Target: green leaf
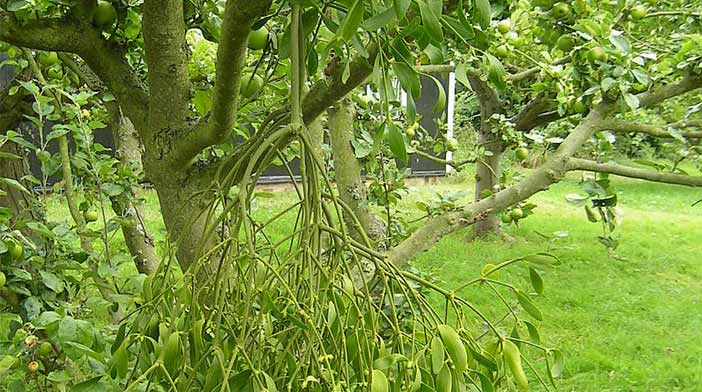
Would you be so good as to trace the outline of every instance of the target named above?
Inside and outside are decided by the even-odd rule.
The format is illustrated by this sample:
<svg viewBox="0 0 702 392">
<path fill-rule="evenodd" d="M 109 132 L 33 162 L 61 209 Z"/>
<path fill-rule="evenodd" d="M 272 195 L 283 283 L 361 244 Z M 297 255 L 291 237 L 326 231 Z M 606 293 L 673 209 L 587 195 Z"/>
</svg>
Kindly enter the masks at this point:
<svg viewBox="0 0 702 392">
<path fill-rule="evenodd" d="M 440 48 L 429 43 L 423 50 L 422 52 L 426 55 L 429 60 L 429 64 L 441 64 L 445 62 L 444 51 Z"/>
<path fill-rule="evenodd" d="M 384 139 L 388 144 L 395 157 L 407 165 L 408 160 L 408 156 L 403 135 L 402 130 L 391 121 L 387 121 L 385 125 L 384 134 Z"/>
<path fill-rule="evenodd" d="M 307 71 L 308 75 L 315 75 L 317 72 L 319 64 L 319 56 L 317 51 L 313 48 L 309 51 L 309 52 L 307 60 Z M 354 42 L 356 41 L 355 39 Z M 366 57 L 368 56 L 363 56 Z"/>
<path fill-rule="evenodd" d="M 118 378 L 123 378 L 127 375 L 128 371 L 128 364 L 129 360 L 128 355 L 126 348 L 127 341 L 124 341 L 115 352 L 113 358 L 114 365 L 117 371 Z"/>
<path fill-rule="evenodd" d="M 22 306 L 23 310 L 27 313 L 27 319 L 32 320 L 40 314 L 42 309 L 42 303 L 38 297 L 34 296 L 30 296 L 23 301 Z"/>
<path fill-rule="evenodd" d="M 161 352 L 162 357 L 165 368 L 172 377 L 175 377 L 176 373 L 179 369 L 182 354 L 180 336 L 176 330 L 169 335 Z"/>
<path fill-rule="evenodd" d="M 544 288 L 543 281 L 541 277 L 537 271 L 533 268 L 529 268 L 531 284 L 537 294 L 543 294 Z"/>
<path fill-rule="evenodd" d="M 197 112 L 201 116 L 205 116 L 210 111 L 212 102 L 211 101 L 211 90 L 196 90 L 193 99 L 193 103 Z"/>
<path fill-rule="evenodd" d="M 344 41 L 349 42 L 351 41 L 351 39 L 356 33 L 363 20 L 364 12 L 364 0 L 356 0 L 355 2 L 347 14 L 345 19 L 340 28 L 339 34 Z"/>
<path fill-rule="evenodd" d="M 610 42 L 621 52 L 626 53 L 630 53 L 632 49 L 630 43 L 627 38 L 623 35 L 619 34 L 619 35 L 612 34 L 609 38 Z"/>
<path fill-rule="evenodd" d="M 647 85 L 650 83 L 650 78 L 646 72 L 642 70 L 636 69 L 635 69 L 631 71 L 631 72 L 634 77 L 638 82 L 642 84 Z"/>
<path fill-rule="evenodd" d="M 434 374 L 437 374 L 442 368 L 444 364 L 444 346 L 440 338 L 435 336 L 431 342 L 431 352 L 432 370 Z"/>
<path fill-rule="evenodd" d="M 407 122 L 410 124 L 414 124 L 415 121 L 416 123 L 416 105 L 414 99 L 411 95 L 407 95 Z"/>
<path fill-rule="evenodd" d="M 39 272 L 42 279 L 43 284 L 54 292 L 59 293 L 63 291 L 64 287 L 64 283 L 59 277 L 52 273 L 44 270 L 40 270 Z"/>
<path fill-rule="evenodd" d="M 391 7 L 380 13 L 366 20 L 361 24 L 361 28 L 369 32 L 375 32 L 380 29 L 384 27 L 392 21 L 396 16 L 395 10 Z"/>
<path fill-rule="evenodd" d="M 630 93 L 623 93 L 623 98 L 627 106 L 633 111 L 637 109 L 638 109 L 640 103 L 638 97 Z"/>
<path fill-rule="evenodd" d="M 552 365 L 550 365 L 550 374 L 555 378 L 559 377 L 562 373 L 564 368 L 565 363 L 563 355 L 560 351 L 556 350 L 550 352 L 552 355 Z"/>
<path fill-rule="evenodd" d="M 372 371 L 372 377 L 371 388 L 370 392 L 389 392 L 389 383 L 386 376 L 382 371 L 376 369 Z"/>
<path fill-rule="evenodd" d="M 461 63 L 456 66 L 455 70 L 455 74 L 456 80 L 460 82 L 463 86 L 469 89 L 473 89 L 472 88 L 469 81 L 467 77 L 467 69 L 465 63 Z"/>
<path fill-rule="evenodd" d="M 490 380 L 487 376 L 482 373 L 478 373 L 478 377 L 480 378 L 481 387 L 481 391 L 484 392 L 493 392 L 495 391 L 493 383 Z"/>
<path fill-rule="evenodd" d="M 42 116 L 47 116 L 53 112 L 55 108 L 53 105 L 47 103 L 43 103 L 35 102 L 32 104 L 32 108 L 34 112 Z"/>
<path fill-rule="evenodd" d="M 542 315 L 540 310 L 536 307 L 528 296 L 528 295 L 521 291 L 522 290 L 517 290 L 516 293 L 519 302 L 522 308 L 529 314 L 536 319 L 540 321 L 542 320 Z"/>
<path fill-rule="evenodd" d="M 33 280 L 31 273 L 23 269 L 15 268 L 11 270 L 11 275 L 13 276 L 14 280 L 29 282 Z"/>
<path fill-rule="evenodd" d="M 467 25 L 456 19 L 449 16 L 443 15 L 441 18 L 442 23 L 457 37 L 463 41 L 463 43 L 470 45 L 472 40 L 475 38 L 475 33 L 471 25 Z"/>
<path fill-rule="evenodd" d="M 438 92 L 437 100 L 433 108 L 433 112 L 438 113 L 442 112 L 446 105 L 446 94 L 442 84 L 436 77 L 430 76 L 434 82 L 437 88 L 437 94 Z"/>
<path fill-rule="evenodd" d="M 4 341 L 9 338 L 10 331 L 17 327 L 22 325 L 23 321 L 19 315 L 12 313 L 0 313 L 0 341 Z"/>
<path fill-rule="evenodd" d="M 411 0 L 393 0 L 393 8 L 398 19 L 401 19 L 405 17 L 406 13 L 409 8 L 411 4 Z"/>
<path fill-rule="evenodd" d="M 142 28 L 141 18 L 137 12 L 136 13 L 132 8 L 128 9 L 127 16 L 125 20 L 124 32 L 127 39 L 136 39 L 140 33 Z"/>
<path fill-rule="evenodd" d="M 55 236 L 53 232 L 47 228 L 44 224 L 40 222 L 35 221 L 33 222 L 28 222 L 26 225 L 29 229 L 47 238 L 53 239 Z"/>
<path fill-rule="evenodd" d="M 69 373 L 68 371 L 64 370 L 59 370 L 55 371 L 52 371 L 47 377 L 47 379 L 55 383 L 67 383 L 73 380 L 74 376 L 70 374 Z"/>
<path fill-rule="evenodd" d="M 436 377 L 436 392 L 452 392 L 452 377 L 451 372 L 448 366 L 445 363 Z"/>
<path fill-rule="evenodd" d="M 505 77 L 506 73 L 502 64 L 501 61 L 494 56 L 489 53 L 485 52 L 484 63 L 487 68 L 488 72 L 488 80 L 493 83 L 498 90 L 503 90 L 506 88 Z"/>
<path fill-rule="evenodd" d="M 102 189 L 105 194 L 110 197 L 114 197 L 119 195 L 123 193 L 125 191 L 123 187 L 120 185 L 112 183 L 106 183 L 102 185 Z"/>
<path fill-rule="evenodd" d="M 90 392 L 100 390 L 99 386 L 102 376 L 98 376 L 83 382 L 76 384 L 71 387 L 70 392 Z"/>
<path fill-rule="evenodd" d="M 475 0 L 475 15 L 479 24 L 483 30 L 490 26 L 491 16 L 492 12 L 489 0 Z"/>
<path fill-rule="evenodd" d="M 0 360 L 0 375 L 2 375 L 13 367 L 15 363 L 19 360 L 16 356 L 10 355 L 3 355 L 3 356 Z"/>
<path fill-rule="evenodd" d="M 535 325 L 528 321 L 524 320 L 523 322 L 526 326 L 530 337 L 533 342 L 539 344 L 540 342 L 540 335 Z"/>
<path fill-rule="evenodd" d="M 421 93 L 421 86 L 419 76 L 415 70 L 411 67 L 405 63 L 401 62 L 393 62 L 392 65 L 393 71 L 398 78 L 402 87 L 414 97 L 418 97 Z"/>
<path fill-rule="evenodd" d="M 14 179 L 8 178 L 0 178 L 0 184 L 5 185 L 9 187 L 24 193 L 31 195 L 31 192 L 24 187 L 21 183 Z"/>
<path fill-rule="evenodd" d="M 443 33 L 439 19 L 439 16 L 435 12 L 433 8 L 424 0 L 418 0 L 417 3 L 419 7 L 422 23 L 430 37 L 434 42 L 443 42 L 444 38 Z"/>
<path fill-rule="evenodd" d="M 30 3 L 26 0 L 16 0 L 9 2 L 6 7 L 7 11 L 12 12 L 18 11 L 22 9 L 27 7 Z"/>
<path fill-rule="evenodd" d="M 75 342 L 87 347 L 91 347 L 94 341 L 94 335 L 95 337 L 94 329 L 89 322 L 82 320 L 77 320 L 69 316 L 67 316 L 60 322 L 57 335 L 58 341 L 62 348 L 69 342 Z"/>
<path fill-rule="evenodd" d="M 7 159 L 18 160 L 23 158 L 19 156 L 18 155 L 7 152 L 1 152 L 0 150 L 0 159 Z"/>
<path fill-rule="evenodd" d="M 491 371 L 497 371 L 497 365 L 492 358 L 486 357 L 483 353 L 479 352 L 479 347 L 477 350 L 473 348 L 469 345 L 468 348 L 473 358 L 479 363 Z"/>
<path fill-rule="evenodd" d="M 409 360 L 405 355 L 394 353 L 396 354 L 390 354 L 380 358 L 376 359 L 373 364 L 374 369 L 382 370 L 386 370 L 400 362 L 405 362 Z"/>
</svg>

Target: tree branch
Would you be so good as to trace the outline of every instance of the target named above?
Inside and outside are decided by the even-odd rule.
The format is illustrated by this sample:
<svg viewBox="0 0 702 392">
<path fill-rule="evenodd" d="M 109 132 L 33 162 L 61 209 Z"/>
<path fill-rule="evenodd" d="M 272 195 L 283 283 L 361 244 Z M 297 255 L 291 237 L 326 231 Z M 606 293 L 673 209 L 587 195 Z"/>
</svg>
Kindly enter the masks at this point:
<svg viewBox="0 0 702 392">
<path fill-rule="evenodd" d="M 602 103 L 595 108 L 569 135 L 551 158 L 522 181 L 491 196 L 469 205 L 462 210 L 448 213 L 432 218 L 410 236 L 387 254 L 389 260 L 397 265 L 401 266 L 405 264 L 418 253 L 426 250 L 445 236 L 471 225 L 487 216 L 490 212 L 502 210 L 537 193 L 546 189 L 552 184 L 558 182 L 565 175 L 570 156 L 598 130 L 601 122 L 609 112 L 610 104 Z"/>
<path fill-rule="evenodd" d="M 479 101 L 481 117 L 481 131 L 487 131 L 482 127 L 488 122 L 492 115 L 501 111 L 501 104 L 496 89 L 492 88 L 487 82 L 478 77 L 472 76 L 468 77 L 469 82 Z"/>
<path fill-rule="evenodd" d="M 702 17 L 702 12 L 698 12 L 683 10 L 674 10 L 672 11 L 666 11 L 652 12 L 647 14 L 646 17 L 650 18 L 654 17 L 667 16 L 683 16 Z"/>
<path fill-rule="evenodd" d="M 520 72 L 508 75 L 507 78 L 508 80 L 516 83 L 530 78 L 538 73 L 544 68 L 540 66 L 535 66 Z M 569 56 L 565 56 L 557 59 L 551 65 L 561 65 L 567 63 L 573 59 Z"/>
<path fill-rule="evenodd" d="M 303 121 L 308 125 L 328 108 L 364 82 L 373 71 L 372 65 L 378 53 L 378 46 L 374 44 L 367 49 L 369 54 L 368 58 L 358 56 L 350 62 L 350 73 L 346 82 L 342 81 L 344 66 L 334 62 L 331 67 L 327 67 L 327 78 L 318 81 L 303 98 L 302 107 Z M 181 163 L 187 164 L 203 149 L 211 145 L 212 140 L 207 137 L 207 123 L 201 123 L 192 130 L 189 135 L 180 139 L 177 146 L 179 153 L 173 155 L 181 158 Z M 278 124 L 288 123 L 289 119 Z"/>
<path fill-rule="evenodd" d="M 653 90 L 636 95 L 639 100 L 639 107 L 642 108 L 650 107 L 670 98 L 684 94 L 702 87 L 702 75 L 689 75 L 677 82 L 668 84 Z"/>
<path fill-rule="evenodd" d="M 685 123 L 671 124 L 663 126 L 658 126 L 620 120 L 610 120 L 603 123 L 603 130 L 608 130 L 613 132 L 630 133 L 641 133 L 657 137 L 666 138 L 672 138 L 675 136 L 670 132 L 663 127 L 686 127 Z M 702 131 L 682 131 L 678 134 L 685 138 L 702 138 Z M 690 127 L 695 126 L 691 124 L 686 124 Z"/>
<path fill-rule="evenodd" d="M 79 19 L 68 17 L 57 19 L 45 19 L 19 24 L 11 13 L 0 10 L 0 40 L 11 43 L 17 46 L 48 51 L 67 52 L 78 54 L 100 78 L 115 96 L 131 120 L 140 131 L 145 128 L 147 110 L 149 101 L 147 89 L 127 61 L 124 55 L 124 50 L 115 43 L 106 41 L 101 37 L 101 33 L 93 27 L 89 20 Z"/>
<path fill-rule="evenodd" d="M 226 5 L 222 26 L 222 35 L 217 52 L 216 73 L 216 80 L 214 88 L 211 114 L 207 127 L 207 134 L 203 138 L 204 144 L 210 145 L 222 143 L 230 133 L 235 121 L 238 107 L 238 96 L 242 73 L 246 57 L 247 43 L 252 24 L 262 16 L 270 7 L 272 1 L 229 0 Z"/>
<path fill-rule="evenodd" d="M 326 79 L 318 81 L 305 96 L 303 100 L 303 119 L 306 125 L 315 119 L 328 108 L 364 82 L 373 71 L 373 64 L 380 48 L 375 43 L 367 49 L 368 57 L 357 56 L 350 62 L 350 73 L 348 78 L 344 83 L 343 78 L 344 65 L 340 63 L 333 63 L 336 65 L 328 69 L 327 74 L 329 75 Z"/>
<path fill-rule="evenodd" d="M 648 181 L 689 186 L 698 187 L 702 186 L 702 176 L 692 176 L 661 172 L 620 165 L 612 162 L 604 163 L 581 159 L 571 158 L 568 164 L 569 170 L 581 170 L 612 174 L 625 177 L 647 180 Z"/>
<path fill-rule="evenodd" d="M 185 35 L 186 29 L 183 14 L 183 1 L 173 0 L 145 0 L 143 6 L 143 30 L 146 59 L 149 68 L 148 77 L 148 83 L 150 91 L 149 120 L 148 128 L 157 132 L 154 136 L 169 139 L 175 135 L 186 126 L 190 97 L 190 83 L 188 75 L 188 63 L 187 44 Z M 148 140 L 143 141 L 149 145 Z"/>
<path fill-rule="evenodd" d="M 515 117 L 515 129 L 521 132 L 528 132 L 538 127 L 549 123 L 562 117 L 555 111 L 553 111 L 547 99 L 541 95 L 528 102 L 527 104 Z"/>
</svg>

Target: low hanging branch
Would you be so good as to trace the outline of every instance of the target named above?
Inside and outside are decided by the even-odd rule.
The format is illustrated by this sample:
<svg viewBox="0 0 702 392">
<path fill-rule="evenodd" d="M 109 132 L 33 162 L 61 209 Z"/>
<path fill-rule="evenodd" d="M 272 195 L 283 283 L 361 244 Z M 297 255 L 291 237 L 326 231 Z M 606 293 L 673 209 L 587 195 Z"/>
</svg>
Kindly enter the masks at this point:
<svg viewBox="0 0 702 392">
<path fill-rule="evenodd" d="M 603 129 L 614 132 L 627 133 L 642 133 L 656 137 L 667 138 L 672 138 L 678 135 L 687 138 L 702 138 L 702 131 L 685 131 L 671 132 L 665 128 L 684 128 L 693 127 L 697 125 L 692 123 L 677 123 L 664 126 L 658 126 L 638 123 L 634 122 L 618 120 L 612 120 L 607 122 L 603 125 Z"/>
<path fill-rule="evenodd" d="M 672 173 L 661 172 L 622 165 L 610 162 L 606 163 L 602 163 L 594 161 L 575 158 L 571 158 L 568 164 L 569 170 L 581 170 L 612 174 L 620 176 L 645 180 L 655 182 L 682 185 L 697 187 L 702 186 L 702 176 L 691 176 Z"/>
</svg>

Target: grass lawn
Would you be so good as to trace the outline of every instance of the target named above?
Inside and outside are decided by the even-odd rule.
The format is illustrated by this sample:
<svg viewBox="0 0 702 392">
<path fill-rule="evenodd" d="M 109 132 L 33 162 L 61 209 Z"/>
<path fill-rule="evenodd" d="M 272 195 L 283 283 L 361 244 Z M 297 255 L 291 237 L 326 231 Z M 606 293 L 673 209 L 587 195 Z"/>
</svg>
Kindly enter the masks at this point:
<svg viewBox="0 0 702 392">
<path fill-rule="evenodd" d="M 612 181 L 620 193 L 620 208 L 624 219 L 621 228 L 621 245 L 616 251 L 617 258 L 608 257 L 606 249 L 594 238 L 601 233 L 601 225 L 588 222 L 582 209 L 566 204 L 564 195 L 579 191 L 576 175 L 572 176 L 531 200 L 538 205 L 536 214 L 523 221 L 519 228 L 512 226 L 505 229 L 514 241 L 497 238 L 466 242 L 466 232 L 450 236 L 414 261 L 414 266 L 438 279 L 447 287 L 454 287 L 479 274 L 484 263 L 501 261 L 550 248 L 565 261 L 563 266 L 543 274 L 546 287 L 544 296 L 535 300 L 545 317 L 540 326 L 544 344 L 562 349 L 566 357 L 566 366 L 559 383 L 560 391 L 702 391 L 702 229 L 702 205 L 691 207 L 692 203 L 702 197 L 702 191 L 679 186 L 659 185 L 613 177 Z M 467 190 L 466 201 L 472 192 L 472 185 L 452 177 L 429 187 L 419 183 L 410 186 L 410 193 L 402 203 L 402 208 L 410 216 L 418 214 L 414 202 L 438 192 Z M 486 288 L 472 288 L 464 293 L 472 301 L 489 312 L 501 304 Z M 165 233 L 156 208 L 157 202 L 154 192 L 146 192 L 148 227 L 162 239 Z M 272 198 L 259 199 L 256 215 L 265 216 L 292 196 L 290 191 L 277 191 Z M 505 278 L 523 287 L 529 287 L 526 267 L 518 266 L 507 271 Z M 550 243 L 536 232 L 549 235 L 557 231 L 568 231 L 568 236 Z M 280 234 L 290 230 L 293 217 L 286 217 L 277 224 Z M 66 214 L 63 207 L 54 205 L 55 218 Z"/>
<path fill-rule="evenodd" d="M 554 252 L 564 260 L 564 265 L 544 274 L 545 294 L 535 301 L 543 313 L 542 340 L 561 349 L 566 356 L 566 367 L 559 385 L 561 391 L 702 391 L 702 239 L 702 206 L 690 207 L 702 195 L 702 191 L 683 187 L 653 184 L 632 180 L 612 178 L 620 194 L 620 206 L 624 219 L 621 229 L 622 241 L 615 254 L 621 259 L 608 258 L 606 249 L 594 238 L 601 233 L 600 225 L 588 222 L 582 209 L 566 204 L 564 196 L 580 189 L 574 176 L 547 191 L 531 199 L 538 204 L 537 213 L 524 221 L 520 228 L 511 227 L 506 230 L 515 240 L 511 245 L 498 238 L 471 242 L 464 241 L 465 234 L 458 234 L 445 239 L 438 246 L 419 257 L 414 264 L 426 272 L 431 272 L 451 288 L 479 274 L 483 263 L 501 261 L 548 248 L 547 240 L 535 233 L 551 234 L 556 231 L 569 231 L 569 237 L 555 242 Z M 486 289 L 468 291 L 469 298 L 483 307 L 497 304 L 494 298 Z M 515 277 L 507 277 L 529 286 L 526 268 L 514 268 Z"/>
</svg>

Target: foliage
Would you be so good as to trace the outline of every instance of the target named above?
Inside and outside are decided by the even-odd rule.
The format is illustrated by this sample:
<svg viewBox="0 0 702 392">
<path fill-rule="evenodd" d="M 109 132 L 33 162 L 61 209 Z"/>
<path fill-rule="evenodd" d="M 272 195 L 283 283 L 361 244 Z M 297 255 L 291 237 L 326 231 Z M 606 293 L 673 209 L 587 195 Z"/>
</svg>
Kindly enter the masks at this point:
<svg viewBox="0 0 702 392">
<path fill-rule="evenodd" d="M 566 138 L 538 130 L 524 136 L 516 117 L 536 98 L 559 119 L 577 124 L 599 105 L 609 103 L 626 118 L 640 107 L 639 93 L 687 74 L 699 74 L 700 39 L 695 30 L 698 22 L 681 11 L 670 23 L 643 23 L 648 11 L 623 1 L 527 2 L 409 0 L 393 1 L 276 1 L 260 2 L 186 1 L 161 12 L 150 2 L 57 2 L 39 1 L 7 1 L 1 8 L 0 31 L 7 38 L 23 26 L 78 27 L 94 45 L 72 50 L 90 62 L 138 126 L 145 146 L 147 170 L 159 193 L 171 242 L 158 274 L 144 278 L 138 294 L 132 289 L 141 278 L 114 277 L 115 262 L 125 258 L 112 253 L 109 239 L 121 222 L 107 219 L 104 206 L 119 195 L 130 199 L 139 174 L 122 168 L 91 140 L 91 132 L 102 126 L 100 100 L 107 105 L 114 97 L 73 90 L 78 83 L 48 53 L 39 59 L 59 86 L 23 84 L 34 99 L 30 120 L 41 130 L 46 120 L 61 121 L 49 134 L 65 143 L 69 134 L 78 146 L 70 159 L 50 156 L 43 145 L 32 147 L 44 164 L 44 190 L 49 175 L 75 167 L 76 181 L 87 190 L 81 212 L 100 204 L 102 228 L 88 229 L 79 215 L 74 214 L 75 227 L 58 229 L 80 238 L 87 257 L 82 277 L 94 283 L 114 311 L 128 311 L 109 347 L 94 326 L 73 312 L 31 313 L 8 317 L 7 339 L 12 352 L 3 363 L 36 359 L 36 342 L 17 339 L 17 331 L 46 334 L 59 367 L 29 362 L 26 369 L 41 383 L 62 366 L 80 368 L 73 378 L 83 388 L 194 390 L 397 390 L 440 390 L 528 388 L 524 368 L 546 389 L 563 366 L 560 351 L 541 345 L 537 327 L 521 315 L 540 321 L 544 317 L 531 298 L 544 290 L 539 269 L 561 264 L 557 257 L 539 252 L 484 266 L 482 275 L 448 291 L 426 278 L 397 268 L 365 238 L 351 239 L 343 218 L 349 216 L 326 176 L 326 166 L 306 126 L 326 107 L 351 90 L 369 79 L 378 98 L 361 116 L 354 145 L 357 155 L 365 159 L 371 202 L 384 209 L 391 245 L 402 245 L 410 227 L 394 215 L 406 192 L 404 165 L 412 152 L 455 150 L 458 144 L 441 132 L 432 136 L 419 127 L 414 99 L 421 95 L 420 75 L 431 78 L 439 90 L 434 112 L 444 110 L 447 96 L 437 79 L 416 65 L 439 65 L 450 59 L 459 60 L 456 78 L 468 88 L 475 77 L 497 93 L 505 106 L 481 120 L 509 148 L 544 141 L 544 155 Z M 270 164 L 288 165 L 296 158 L 301 167 L 301 182 L 295 185 L 297 198 L 276 214 L 260 218 L 252 216 L 258 178 Z M 488 288 L 504 309 L 511 328 L 503 329 L 457 292 L 469 286 Z M 615 248 L 612 190 L 601 179 L 587 183 L 603 221 L 608 248 Z M 462 222 L 456 196 L 440 196 L 438 202 L 420 205 L 428 217 Z M 586 153 L 597 159 L 610 159 L 617 138 L 605 130 L 594 135 Z M 500 279 L 498 273 L 514 265 L 528 265 L 529 289 Z M 67 283 L 53 269 L 60 261 L 38 271 L 49 291 L 67 290 Z M 533 214 L 535 204 L 520 200 L 506 208 L 513 223 Z M 274 221 L 287 213 L 295 217 L 294 228 L 279 239 L 270 231 Z M 463 163 L 480 163 L 497 153 L 477 144 Z M 497 175 L 501 182 L 479 197 L 492 198 L 519 175 Z M 695 156 L 695 149 L 685 145 L 671 169 L 679 172 L 679 157 Z M 397 104 L 397 82 L 407 94 L 407 109 Z M 64 173 L 64 187 L 72 211 L 70 189 L 75 179 Z M 427 302 L 429 291 L 443 299 L 443 309 Z M 54 298 L 28 289 L 24 304 L 34 305 L 33 296 Z M 43 37 L 34 46 L 64 51 Z M 192 260 L 171 254 L 175 248 L 193 253 Z M 268 32 L 245 45 L 250 30 Z M 92 238 L 101 238 L 101 251 L 90 251 Z M 49 239 L 58 226 L 42 221 Z M 514 73 L 531 69 L 534 77 L 516 78 Z M 310 107 L 302 107 L 306 89 L 311 90 Z M 690 108 L 684 118 L 698 116 L 699 109 Z M 664 2 L 686 11 L 685 2 Z M 525 312 L 516 312 L 505 291 Z M 16 286 L 17 275 L 12 270 L 9 288 Z M 3 235 L 17 239 L 10 227 Z M 14 61 L 22 70 L 25 59 Z M 510 19 L 498 23 L 493 16 Z"/>
</svg>

